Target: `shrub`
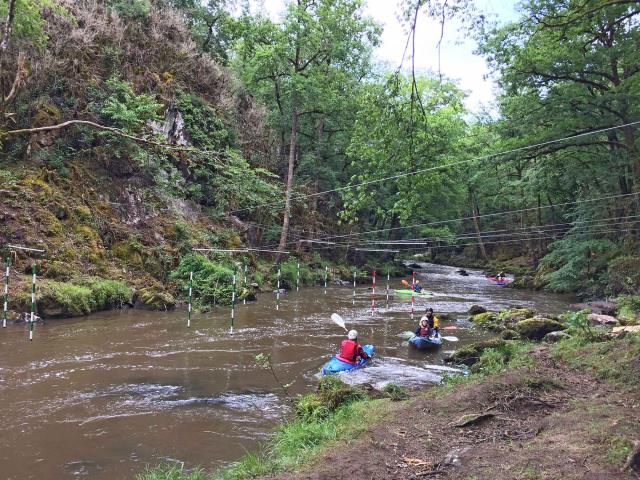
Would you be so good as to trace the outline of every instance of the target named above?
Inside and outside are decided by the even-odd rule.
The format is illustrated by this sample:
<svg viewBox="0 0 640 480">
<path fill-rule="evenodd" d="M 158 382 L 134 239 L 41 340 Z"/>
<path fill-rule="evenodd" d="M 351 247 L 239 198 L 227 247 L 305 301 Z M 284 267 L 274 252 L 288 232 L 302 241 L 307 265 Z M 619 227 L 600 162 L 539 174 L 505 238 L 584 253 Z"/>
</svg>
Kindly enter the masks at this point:
<svg viewBox="0 0 640 480">
<path fill-rule="evenodd" d="M 170 274 L 170 278 L 178 281 L 179 288 L 184 292 L 187 292 L 190 272 L 193 272 L 193 296 L 195 301 L 202 304 L 227 303 L 231 303 L 232 291 L 232 281 L 234 270 L 236 267 L 229 258 L 215 262 L 209 260 L 200 254 L 192 253 L 182 258 L 177 269 Z"/>
</svg>

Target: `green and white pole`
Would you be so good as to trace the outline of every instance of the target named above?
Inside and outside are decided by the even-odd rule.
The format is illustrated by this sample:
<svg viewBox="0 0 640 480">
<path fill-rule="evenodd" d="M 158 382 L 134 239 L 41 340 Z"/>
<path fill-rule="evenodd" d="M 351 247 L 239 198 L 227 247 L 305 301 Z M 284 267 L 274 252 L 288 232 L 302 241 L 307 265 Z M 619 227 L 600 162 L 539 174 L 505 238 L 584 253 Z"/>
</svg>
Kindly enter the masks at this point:
<svg viewBox="0 0 640 480">
<path fill-rule="evenodd" d="M 33 339 L 33 327 L 35 319 L 35 313 L 36 305 L 35 301 L 36 295 L 36 264 L 34 263 L 32 267 L 32 282 L 31 305 L 31 312 L 29 326 L 29 340 L 32 341 Z"/>
<path fill-rule="evenodd" d="M 9 289 L 10 274 L 11 260 L 9 255 L 6 259 L 6 268 L 4 290 L 4 297 L 3 316 L 2 327 L 6 329 L 8 311 Z"/>
<path fill-rule="evenodd" d="M 245 262 L 243 269 L 243 274 L 244 278 L 243 285 L 246 291 L 248 283 L 247 279 L 248 279 L 247 273 L 248 271 L 248 267 L 246 263 Z M 246 304 L 246 293 L 245 291 L 245 296 L 243 299 L 243 304 Z"/>
<path fill-rule="evenodd" d="M 236 275 L 235 270 L 233 275 L 232 282 L 232 299 L 231 318 L 230 335 L 234 335 L 234 325 L 235 313 L 236 291 Z"/>
<path fill-rule="evenodd" d="M 300 263 L 298 259 L 297 264 L 297 268 L 296 287 L 296 291 L 299 291 L 300 277 Z"/>
<path fill-rule="evenodd" d="M 276 310 L 279 310 L 280 293 L 281 277 L 281 271 L 280 264 L 278 264 L 277 276 L 277 280 L 276 301 Z"/>
<path fill-rule="evenodd" d="M 189 282 L 188 297 L 188 310 L 187 327 L 189 328 L 191 327 L 192 311 L 192 290 L 193 276 L 193 272 L 190 272 Z"/>
<path fill-rule="evenodd" d="M 324 293 L 326 296 L 327 292 L 327 286 L 328 270 L 328 266 L 325 266 L 324 284 Z"/>
<path fill-rule="evenodd" d="M 356 283 L 357 273 L 357 269 L 354 268 L 353 277 L 353 290 L 352 301 L 352 305 L 355 305 L 356 293 Z"/>
</svg>

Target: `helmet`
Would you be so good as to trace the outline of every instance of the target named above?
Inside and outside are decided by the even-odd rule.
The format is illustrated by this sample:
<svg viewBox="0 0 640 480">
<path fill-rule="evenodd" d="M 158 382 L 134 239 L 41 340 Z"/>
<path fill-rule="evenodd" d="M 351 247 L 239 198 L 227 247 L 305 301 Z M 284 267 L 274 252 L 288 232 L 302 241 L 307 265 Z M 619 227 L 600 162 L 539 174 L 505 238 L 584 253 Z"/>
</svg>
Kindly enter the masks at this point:
<svg viewBox="0 0 640 480">
<path fill-rule="evenodd" d="M 355 330 L 350 330 L 347 335 L 348 339 L 353 340 L 357 339 L 358 337 L 358 332 Z"/>
<path fill-rule="evenodd" d="M 433 313 L 433 308 L 429 307 L 427 309 L 426 307 L 426 312 L 431 313 Z"/>
</svg>

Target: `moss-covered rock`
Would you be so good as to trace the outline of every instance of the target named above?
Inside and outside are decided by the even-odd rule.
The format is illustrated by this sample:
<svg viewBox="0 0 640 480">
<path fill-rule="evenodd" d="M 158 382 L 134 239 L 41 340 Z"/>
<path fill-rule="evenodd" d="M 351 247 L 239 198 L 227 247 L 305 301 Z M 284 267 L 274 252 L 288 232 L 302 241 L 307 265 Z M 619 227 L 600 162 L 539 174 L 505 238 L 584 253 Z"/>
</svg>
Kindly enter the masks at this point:
<svg viewBox="0 0 640 480">
<path fill-rule="evenodd" d="M 497 349 L 505 346 L 506 344 L 505 340 L 499 339 L 492 339 L 490 340 L 476 342 L 457 350 L 447 357 L 445 359 L 446 362 L 457 364 L 463 364 L 469 366 L 477 363 L 483 351 L 490 348 Z"/>
<path fill-rule="evenodd" d="M 520 336 L 515 330 L 511 329 L 506 329 L 500 333 L 500 338 L 504 339 L 505 340 L 514 340 L 520 338 Z"/>
<path fill-rule="evenodd" d="M 513 308 L 511 309 L 503 310 L 497 315 L 502 325 L 507 328 L 523 320 L 535 317 L 535 312 L 529 308 Z"/>
<path fill-rule="evenodd" d="M 536 317 L 519 321 L 519 322 L 515 324 L 515 330 L 524 338 L 532 340 L 542 340 L 548 333 L 563 330 L 566 328 L 563 324 L 557 321 L 546 318 Z"/>
<path fill-rule="evenodd" d="M 571 335 L 563 331 L 554 331 L 549 333 L 548 333 L 543 337 L 543 341 L 546 342 L 551 343 L 555 343 L 566 339 L 571 338 Z"/>
<path fill-rule="evenodd" d="M 502 323 L 499 318 L 497 313 L 492 312 L 486 312 L 471 316 L 469 320 L 475 324 L 481 327 L 491 331 L 501 331 L 503 328 Z"/>
<path fill-rule="evenodd" d="M 135 308 L 138 308 L 148 310 L 171 310 L 175 308 L 176 304 L 176 299 L 172 294 L 158 287 L 152 286 L 145 287 L 135 292 L 134 303 Z"/>
</svg>

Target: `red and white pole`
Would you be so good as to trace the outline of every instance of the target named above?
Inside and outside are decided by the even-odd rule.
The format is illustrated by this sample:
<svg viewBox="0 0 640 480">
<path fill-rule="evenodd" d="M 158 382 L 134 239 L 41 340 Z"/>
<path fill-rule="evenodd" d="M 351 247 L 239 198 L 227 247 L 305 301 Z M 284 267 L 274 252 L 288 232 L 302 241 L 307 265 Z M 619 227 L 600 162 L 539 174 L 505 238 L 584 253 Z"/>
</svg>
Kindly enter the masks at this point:
<svg viewBox="0 0 640 480">
<path fill-rule="evenodd" d="M 411 306 L 411 317 L 412 321 L 414 319 L 415 303 L 415 271 L 413 271 L 412 274 L 412 285 Z"/>
<path fill-rule="evenodd" d="M 376 280 L 376 273 L 375 269 L 372 273 L 372 299 L 371 310 L 371 314 L 373 317 L 375 310 L 375 300 Z"/>
</svg>

